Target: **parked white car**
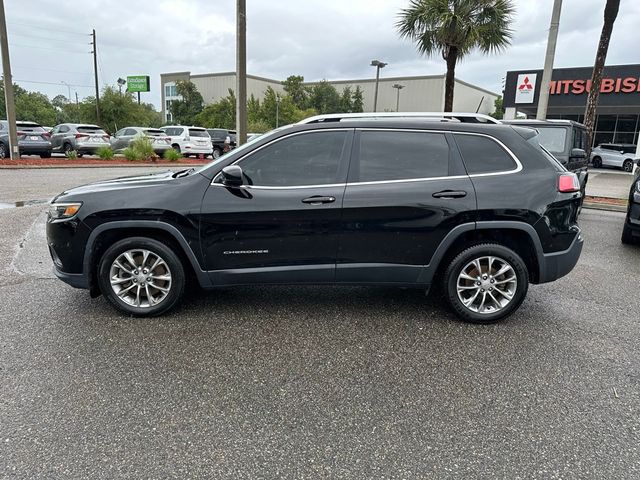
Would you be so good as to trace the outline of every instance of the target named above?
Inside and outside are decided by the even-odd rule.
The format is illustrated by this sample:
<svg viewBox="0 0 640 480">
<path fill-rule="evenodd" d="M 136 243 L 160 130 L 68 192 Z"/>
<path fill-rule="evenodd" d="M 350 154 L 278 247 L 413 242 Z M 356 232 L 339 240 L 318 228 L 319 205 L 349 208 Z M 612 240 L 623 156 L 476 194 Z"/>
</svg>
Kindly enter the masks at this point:
<svg viewBox="0 0 640 480">
<path fill-rule="evenodd" d="M 616 167 L 620 168 L 627 172 L 632 172 L 636 150 L 636 145 L 630 144 L 616 144 L 611 143 L 607 144 L 602 144 L 593 149 L 591 153 L 591 161 L 594 168 L 597 168 L 605 166 Z"/>
<path fill-rule="evenodd" d="M 201 154 L 206 155 L 212 155 L 213 149 L 211 138 L 205 128 L 190 126 L 166 126 L 161 128 L 170 139 L 171 145 L 175 150 L 186 156 L 192 155 L 197 156 Z"/>
</svg>

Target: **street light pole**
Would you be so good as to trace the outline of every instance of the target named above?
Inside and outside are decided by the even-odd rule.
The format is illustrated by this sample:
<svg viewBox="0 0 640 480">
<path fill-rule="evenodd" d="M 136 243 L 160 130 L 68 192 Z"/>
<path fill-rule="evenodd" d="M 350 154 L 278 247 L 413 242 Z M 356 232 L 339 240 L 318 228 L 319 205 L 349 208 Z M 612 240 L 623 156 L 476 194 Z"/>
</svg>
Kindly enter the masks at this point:
<svg viewBox="0 0 640 480">
<path fill-rule="evenodd" d="M 387 63 L 379 61 L 380 60 L 372 60 L 370 65 L 376 67 L 376 77 L 375 88 L 374 99 L 373 112 L 377 112 L 377 103 L 379 83 L 379 79 L 380 69 L 386 67 Z"/>
<path fill-rule="evenodd" d="M 60 82 L 66 86 L 67 86 L 68 92 L 68 101 L 70 104 L 72 100 L 71 97 L 71 91 L 70 86 L 67 82 L 63 81 Z"/>
<path fill-rule="evenodd" d="M 396 89 L 397 89 L 397 97 L 396 108 L 396 112 L 399 112 L 399 106 L 400 90 L 406 86 L 397 83 L 392 86 L 392 87 Z"/>
<path fill-rule="evenodd" d="M 545 120 L 547 115 L 550 83 L 552 75 L 555 52 L 562 4 L 562 0 L 554 0 L 547 45 L 543 74 L 541 83 L 537 110 L 536 119 L 541 120 Z"/>
</svg>

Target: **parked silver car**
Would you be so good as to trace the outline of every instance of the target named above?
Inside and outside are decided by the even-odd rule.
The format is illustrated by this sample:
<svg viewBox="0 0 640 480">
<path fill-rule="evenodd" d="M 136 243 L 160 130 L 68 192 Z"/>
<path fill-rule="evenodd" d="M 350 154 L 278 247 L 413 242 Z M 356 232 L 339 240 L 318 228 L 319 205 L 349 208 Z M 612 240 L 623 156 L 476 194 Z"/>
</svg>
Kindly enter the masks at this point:
<svg viewBox="0 0 640 480">
<path fill-rule="evenodd" d="M 150 140 L 156 154 L 161 155 L 167 150 L 171 148 L 171 139 L 163 130 L 145 127 L 126 127 L 115 133 L 111 140 L 111 146 L 114 152 L 118 153 L 122 152 L 125 148 L 129 147 L 132 141 L 143 136 L 147 136 Z"/>
<path fill-rule="evenodd" d="M 110 147 L 110 136 L 100 127 L 96 125 L 86 124 L 75 124 L 68 123 L 55 126 L 51 133 L 52 151 L 58 153 L 66 153 L 75 150 L 80 157 L 83 154 L 95 154 L 98 147 Z"/>
<path fill-rule="evenodd" d="M 43 158 L 47 158 L 51 156 L 51 148 L 50 135 L 43 127 L 38 124 L 33 122 L 17 121 L 16 124 L 17 129 L 18 147 L 20 155 L 39 155 Z M 10 156 L 8 123 L 5 119 L 0 122 L 0 159 Z"/>
<path fill-rule="evenodd" d="M 591 157 L 592 164 L 596 168 L 607 166 L 622 168 L 625 172 L 632 172 L 636 150 L 636 145 L 630 144 L 616 144 L 610 143 L 599 145 L 592 150 Z"/>
</svg>

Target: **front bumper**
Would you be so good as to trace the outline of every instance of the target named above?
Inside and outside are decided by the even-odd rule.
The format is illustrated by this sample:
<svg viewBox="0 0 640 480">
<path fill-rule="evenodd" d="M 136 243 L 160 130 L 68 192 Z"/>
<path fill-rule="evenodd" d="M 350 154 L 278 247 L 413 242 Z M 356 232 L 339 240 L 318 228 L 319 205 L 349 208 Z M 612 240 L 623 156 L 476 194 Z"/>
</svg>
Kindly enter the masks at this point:
<svg viewBox="0 0 640 480">
<path fill-rule="evenodd" d="M 90 289 L 89 283 L 87 277 L 83 274 L 74 274 L 63 272 L 54 265 L 53 269 L 54 273 L 57 277 L 59 279 L 71 286 L 75 288 L 84 289 Z"/>
<path fill-rule="evenodd" d="M 551 282 L 560 278 L 570 273 L 578 262 L 584 244 L 584 240 L 581 233 L 578 233 L 569 248 L 563 251 L 545 254 L 541 257 L 540 274 L 539 283 Z"/>
</svg>

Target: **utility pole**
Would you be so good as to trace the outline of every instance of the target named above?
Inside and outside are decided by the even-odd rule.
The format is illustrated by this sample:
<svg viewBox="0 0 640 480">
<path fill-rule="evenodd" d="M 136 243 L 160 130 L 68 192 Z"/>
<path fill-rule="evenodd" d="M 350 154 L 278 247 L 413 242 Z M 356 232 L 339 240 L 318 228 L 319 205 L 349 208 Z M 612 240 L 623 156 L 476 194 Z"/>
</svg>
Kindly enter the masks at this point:
<svg viewBox="0 0 640 480">
<path fill-rule="evenodd" d="M 397 97 L 396 108 L 396 112 L 399 112 L 399 106 L 400 90 L 406 86 L 397 83 L 391 86 L 396 89 L 397 89 Z"/>
<path fill-rule="evenodd" d="M 9 133 L 9 155 L 11 160 L 18 160 L 19 154 L 17 136 L 14 91 L 13 90 L 13 84 L 10 63 L 6 22 L 4 5 L 4 1 L 0 0 L 0 47 L 2 58 L 3 74 L 5 93 L 6 110 Z"/>
<path fill-rule="evenodd" d="M 96 34 L 95 29 L 93 29 L 91 34 L 92 38 L 92 49 L 94 68 L 95 89 L 96 105 L 96 115 L 97 123 L 100 124 L 99 88 L 98 74 L 97 59 Z"/>
<path fill-rule="evenodd" d="M 374 99 L 373 112 L 377 112 L 377 101 L 378 95 L 379 79 L 380 69 L 386 67 L 387 63 L 379 61 L 380 60 L 372 60 L 370 65 L 376 67 L 376 77 L 375 88 Z"/>
<path fill-rule="evenodd" d="M 279 110 L 280 98 L 280 94 L 278 93 L 276 93 L 276 128 L 280 127 L 279 126 Z"/>
<path fill-rule="evenodd" d="M 562 0 L 554 0 L 547 45 L 543 74 L 539 92 L 539 96 L 536 119 L 541 120 L 545 120 L 547 115 L 550 83 L 552 75 L 559 24 L 562 4 Z"/>
<path fill-rule="evenodd" d="M 246 67 L 246 0 L 237 0 L 236 23 L 236 126 L 236 137 L 237 147 L 247 142 L 247 90 Z"/>
<path fill-rule="evenodd" d="M 75 93 L 76 111 L 76 121 L 80 121 L 79 101 L 77 91 L 73 92 Z"/>
</svg>

